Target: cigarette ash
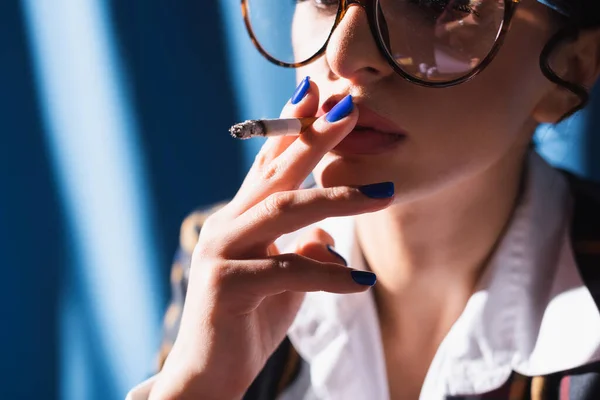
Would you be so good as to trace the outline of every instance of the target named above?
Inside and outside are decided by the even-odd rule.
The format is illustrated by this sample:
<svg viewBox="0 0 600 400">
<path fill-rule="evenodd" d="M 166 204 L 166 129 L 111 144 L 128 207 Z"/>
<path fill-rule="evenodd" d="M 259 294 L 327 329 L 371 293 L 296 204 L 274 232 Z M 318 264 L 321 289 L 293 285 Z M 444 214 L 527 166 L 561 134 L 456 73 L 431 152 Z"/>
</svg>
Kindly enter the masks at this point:
<svg viewBox="0 0 600 400">
<path fill-rule="evenodd" d="M 248 120 L 243 122 L 242 122 L 235 125 L 230 128 L 230 133 L 234 138 L 243 139 L 247 139 L 256 136 L 266 136 L 266 128 L 263 122 L 259 120 Z"/>
</svg>

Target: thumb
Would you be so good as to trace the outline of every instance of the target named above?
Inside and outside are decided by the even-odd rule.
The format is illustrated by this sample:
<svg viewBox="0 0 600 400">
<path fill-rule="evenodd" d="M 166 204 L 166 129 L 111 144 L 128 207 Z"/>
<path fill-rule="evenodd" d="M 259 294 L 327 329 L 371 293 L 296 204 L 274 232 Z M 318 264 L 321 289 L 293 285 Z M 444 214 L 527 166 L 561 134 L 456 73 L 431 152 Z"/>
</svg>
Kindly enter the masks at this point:
<svg viewBox="0 0 600 400">
<path fill-rule="evenodd" d="M 280 114 L 280 118 L 292 118 L 313 117 L 317 114 L 319 106 L 319 89 L 316 83 L 312 81 L 307 76 L 298 86 L 295 92 L 285 105 Z M 281 137 L 273 137 L 266 140 L 272 148 L 272 159 L 279 155 L 293 143 L 298 138 L 294 136 L 285 136 Z"/>
<path fill-rule="evenodd" d="M 317 228 L 301 236 L 298 240 L 295 253 L 312 259 L 317 261 L 329 263 L 336 263 L 342 265 L 347 266 L 346 260 L 339 254 L 335 250 L 334 245 L 335 243 L 333 238 L 327 232 L 319 228 Z"/>
</svg>

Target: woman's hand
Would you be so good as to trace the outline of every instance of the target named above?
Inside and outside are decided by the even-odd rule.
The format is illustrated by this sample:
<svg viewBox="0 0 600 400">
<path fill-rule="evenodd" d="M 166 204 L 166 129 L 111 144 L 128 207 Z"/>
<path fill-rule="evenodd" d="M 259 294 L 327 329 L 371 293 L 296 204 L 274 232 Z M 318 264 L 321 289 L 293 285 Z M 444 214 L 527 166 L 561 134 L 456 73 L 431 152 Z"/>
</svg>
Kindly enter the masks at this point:
<svg viewBox="0 0 600 400">
<path fill-rule="evenodd" d="M 333 245 L 332 237 L 319 229 L 303 237 L 294 254 L 280 254 L 274 243 L 281 235 L 292 232 L 328 217 L 359 214 L 379 210 L 390 204 L 394 193 L 375 193 L 373 189 L 390 189 L 390 184 L 364 188 L 338 187 L 298 190 L 300 185 L 323 156 L 337 145 L 353 128 L 357 122 L 358 112 L 348 97 L 329 113 L 320 118 L 300 137 L 282 137 L 269 139 L 262 148 L 240 189 L 232 201 L 205 222 L 193 255 L 187 293 L 178 337 L 153 389 L 150 399 L 240 399 L 284 337 L 301 304 L 304 292 L 319 291 L 346 293 L 366 291 L 374 282 L 374 275 L 368 272 L 352 272 L 340 257 L 329 251 L 327 245 Z M 281 117 L 312 116 L 316 114 L 319 100 L 318 89 L 312 81 L 309 92 L 298 105 L 286 104 Z"/>
</svg>

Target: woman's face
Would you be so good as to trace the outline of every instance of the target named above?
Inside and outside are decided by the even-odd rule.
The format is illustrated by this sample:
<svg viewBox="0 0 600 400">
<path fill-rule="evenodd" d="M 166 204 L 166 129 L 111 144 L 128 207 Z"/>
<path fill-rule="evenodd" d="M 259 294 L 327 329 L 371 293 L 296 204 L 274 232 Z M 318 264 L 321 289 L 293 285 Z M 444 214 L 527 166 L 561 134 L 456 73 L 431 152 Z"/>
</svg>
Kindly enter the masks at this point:
<svg viewBox="0 0 600 400">
<path fill-rule="evenodd" d="M 519 6 L 504 44 L 494 60 L 485 70 L 469 82 L 443 89 L 432 89 L 411 84 L 395 73 L 380 53 L 372 36 L 364 9 L 359 6 L 351 6 L 332 36 L 325 54 L 310 65 L 298 69 L 298 80 L 308 76 L 318 85 L 321 99 L 319 114 L 325 113 L 346 94 L 352 94 L 360 112 L 359 125 L 376 126 L 385 131 L 404 132 L 403 136 L 378 134 L 359 129 L 353 132 L 337 151 L 329 152 L 315 170 L 315 177 L 323 186 L 364 184 L 383 181 L 395 181 L 398 200 L 423 196 L 460 180 L 482 173 L 494 164 L 516 152 L 522 153 L 529 142 L 542 99 L 554 87 L 540 72 L 539 55 L 554 29 L 547 8 L 534 0 L 523 0 Z M 303 21 L 300 15 L 294 22 L 293 40 L 296 50 L 311 41 L 310 30 L 295 28 L 310 26 L 310 21 Z"/>
</svg>

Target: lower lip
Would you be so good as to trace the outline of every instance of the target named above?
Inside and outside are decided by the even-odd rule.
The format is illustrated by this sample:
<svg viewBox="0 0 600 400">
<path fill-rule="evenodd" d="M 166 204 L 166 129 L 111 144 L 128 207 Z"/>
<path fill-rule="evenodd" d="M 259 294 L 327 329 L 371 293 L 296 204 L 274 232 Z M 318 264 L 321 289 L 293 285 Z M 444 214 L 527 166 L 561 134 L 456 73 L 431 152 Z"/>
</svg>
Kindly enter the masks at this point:
<svg viewBox="0 0 600 400">
<path fill-rule="evenodd" d="M 354 130 L 343 139 L 333 150 L 334 152 L 338 153 L 358 155 L 368 155 L 381 154 L 392 150 L 400 144 L 406 136 L 386 133 L 380 131 L 364 129 Z"/>
</svg>

